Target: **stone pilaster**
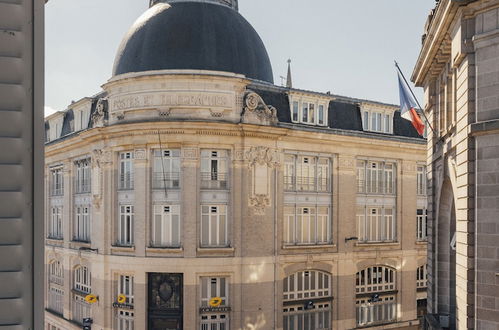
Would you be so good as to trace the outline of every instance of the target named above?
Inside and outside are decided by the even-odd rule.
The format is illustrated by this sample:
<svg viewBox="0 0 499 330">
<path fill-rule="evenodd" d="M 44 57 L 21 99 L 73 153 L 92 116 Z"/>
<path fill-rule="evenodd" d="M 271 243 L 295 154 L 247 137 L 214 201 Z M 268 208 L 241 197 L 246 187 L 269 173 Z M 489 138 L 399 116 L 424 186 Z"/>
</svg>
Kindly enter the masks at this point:
<svg viewBox="0 0 499 330">
<path fill-rule="evenodd" d="M 149 204 L 150 197 L 149 170 L 146 148 L 142 149 L 136 149 L 134 153 L 134 213 L 134 243 L 136 256 L 145 257 L 145 249 L 148 244 L 147 225 L 150 211 Z"/>
<path fill-rule="evenodd" d="M 200 227 L 198 219 L 200 218 L 199 199 L 199 181 L 198 177 L 199 167 L 199 148 L 195 146 L 186 146 L 182 148 L 181 155 L 182 181 L 181 193 L 183 201 L 188 200 L 191 207 L 187 207 L 185 203 L 181 209 L 181 217 L 183 224 L 183 229 L 182 244 L 185 257 L 196 257 L 196 250 L 199 245 L 199 235 Z"/>
</svg>

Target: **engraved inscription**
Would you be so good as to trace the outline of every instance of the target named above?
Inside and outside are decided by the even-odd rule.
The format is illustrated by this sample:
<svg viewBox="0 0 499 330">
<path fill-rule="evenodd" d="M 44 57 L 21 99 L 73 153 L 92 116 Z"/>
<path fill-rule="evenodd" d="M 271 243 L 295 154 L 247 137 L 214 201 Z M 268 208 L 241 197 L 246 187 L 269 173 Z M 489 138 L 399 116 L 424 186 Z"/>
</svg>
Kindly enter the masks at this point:
<svg viewBox="0 0 499 330">
<path fill-rule="evenodd" d="M 160 93 L 158 94 L 150 94 L 127 96 L 113 98 L 111 103 L 112 105 L 112 111 L 117 111 L 145 107 L 172 106 L 198 106 L 221 107 L 230 107 L 230 96 L 211 93 Z"/>
</svg>

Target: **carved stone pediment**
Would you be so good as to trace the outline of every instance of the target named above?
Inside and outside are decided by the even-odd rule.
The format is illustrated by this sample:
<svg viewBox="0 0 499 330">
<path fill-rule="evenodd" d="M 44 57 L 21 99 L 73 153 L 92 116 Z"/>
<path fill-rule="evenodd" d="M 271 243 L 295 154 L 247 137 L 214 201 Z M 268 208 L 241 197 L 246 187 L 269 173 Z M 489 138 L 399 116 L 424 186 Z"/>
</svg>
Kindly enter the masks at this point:
<svg viewBox="0 0 499 330">
<path fill-rule="evenodd" d="M 266 104 L 260 95 L 248 89 L 244 96 L 244 108 L 242 114 L 242 122 L 244 123 L 264 125 L 274 125 L 278 123 L 277 115 L 277 111 L 275 107 Z"/>
</svg>

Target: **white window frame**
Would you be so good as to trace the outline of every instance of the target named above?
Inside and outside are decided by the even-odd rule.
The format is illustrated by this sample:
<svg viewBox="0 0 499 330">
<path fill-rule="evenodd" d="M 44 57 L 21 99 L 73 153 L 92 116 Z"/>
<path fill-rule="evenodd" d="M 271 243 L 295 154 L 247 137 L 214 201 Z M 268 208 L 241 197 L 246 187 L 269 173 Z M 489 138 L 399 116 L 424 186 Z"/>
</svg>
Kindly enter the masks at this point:
<svg viewBox="0 0 499 330">
<path fill-rule="evenodd" d="M 416 217 L 417 225 L 416 232 L 418 241 L 426 241 L 427 239 L 427 209 L 417 209 L 417 213 Z"/>
<path fill-rule="evenodd" d="M 88 267 L 86 266 L 79 265 L 74 268 L 74 282 L 73 289 L 77 291 L 82 293 L 89 294 L 91 293 L 91 273 Z"/>
<path fill-rule="evenodd" d="M 321 99 L 315 99 L 290 97 L 290 108 L 291 122 L 312 125 L 327 127 L 328 125 L 328 108 L 329 102 Z M 320 116 L 321 110 L 322 112 L 322 116 Z"/>
<path fill-rule="evenodd" d="M 417 195 L 424 196 L 426 196 L 427 192 L 426 191 L 426 166 L 422 165 L 418 165 L 417 168 Z"/>
<path fill-rule="evenodd" d="M 427 288 L 428 275 L 427 266 L 429 265 L 425 264 L 423 265 L 418 267 L 417 270 L 417 288 Z"/>
<path fill-rule="evenodd" d="M 117 309 L 116 312 L 116 330 L 133 330 L 134 328 L 134 310 L 122 309 Z"/>
<path fill-rule="evenodd" d="M 125 275 L 126 274 L 120 274 L 117 279 L 118 283 L 117 284 L 117 295 L 124 295 L 126 298 L 125 304 L 133 306 L 134 304 L 134 276 L 129 274 Z"/>
<path fill-rule="evenodd" d="M 358 159 L 356 163 L 358 193 L 361 194 L 386 195 L 396 195 L 397 191 L 397 166 L 396 162 L 388 161 Z"/>
<path fill-rule="evenodd" d="M 200 317 L 200 330 L 230 330 L 230 321 L 228 313 L 214 313 L 212 314 L 202 314 Z"/>
<path fill-rule="evenodd" d="M 332 243 L 332 234 L 331 207 L 328 205 L 285 205 L 284 212 L 284 245 L 326 245 Z"/>
<path fill-rule="evenodd" d="M 291 118 L 292 122 L 296 123 L 300 122 L 300 104 L 298 101 L 294 101 L 290 104 L 292 104 L 291 113 Z"/>
<path fill-rule="evenodd" d="M 91 189 L 91 161 L 90 157 L 85 159 L 79 160 L 75 162 L 75 193 L 77 194 L 86 193 L 90 193 Z"/>
<path fill-rule="evenodd" d="M 153 222 L 151 226 L 151 247 L 164 247 L 179 248 L 181 245 L 181 240 L 182 226 L 180 209 L 180 205 L 168 204 L 158 204 L 153 206 Z"/>
<path fill-rule="evenodd" d="M 126 152 L 119 152 L 119 177 L 118 179 L 119 183 L 119 190 L 133 190 L 134 186 L 134 154 L 131 150 Z"/>
<path fill-rule="evenodd" d="M 90 209 L 90 205 L 75 205 L 75 217 L 73 225 L 73 241 L 90 242 L 91 238 L 91 230 Z"/>
<path fill-rule="evenodd" d="M 73 294 L 72 305 L 72 320 L 76 322 L 81 325 L 83 323 L 83 319 L 86 318 L 90 318 L 91 316 L 91 305 L 85 301 L 85 297 L 78 294 Z"/>
<path fill-rule="evenodd" d="M 63 212 L 63 207 L 61 206 L 52 206 L 50 209 L 50 216 L 48 230 L 48 238 L 62 240 L 63 238 L 63 218 L 62 220 Z"/>
<path fill-rule="evenodd" d="M 48 265 L 48 287 L 47 285 L 48 293 L 48 308 L 53 311 L 61 315 L 63 314 L 64 304 L 64 270 L 62 264 L 59 260 L 52 260 Z"/>
<path fill-rule="evenodd" d="M 389 134 L 393 134 L 393 123 L 394 115 L 393 111 L 388 111 L 372 110 L 362 109 L 362 122 L 363 130 L 366 131 L 381 133 Z"/>
<path fill-rule="evenodd" d="M 153 189 L 176 189 L 180 187 L 180 149 L 168 149 L 166 150 L 153 150 L 153 158 L 152 185 Z"/>
<path fill-rule="evenodd" d="M 64 179 L 63 168 L 60 167 L 56 168 L 50 169 L 50 195 L 53 196 L 62 196 L 64 193 Z"/>
<path fill-rule="evenodd" d="M 62 263 L 58 260 L 54 260 L 49 263 L 48 279 L 50 284 L 51 283 L 56 284 L 62 286 L 64 285 L 64 271 Z"/>
<path fill-rule="evenodd" d="M 118 246 L 133 246 L 134 242 L 134 205 L 124 204 L 119 206 L 119 214 L 117 230 L 117 242 L 116 242 Z"/>
<path fill-rule="evenodd" d="M 224 307 L 229 306 L 229 286 L 230 278 L 225 276 L 204 276 L 200 278 L 200 307 L 209 307 L 209 303 L 210 299 L 217 297 L 221 298 L 221 304 L 220 306 Z"/>
<path fill-rule="evenodd" d="M 310 328 L 308 329 L 332 329 L 331 309 L 332 309 L 332 291 L 331 274 L 317 270 L 307 270 L 294 273 L 288 276 L 283 279 L 283 300 L 286 304 L 283 308 L 283 324 L 285 330 Z M 309 309 L 304 309 L 304 301 L 313 301 L 313 306 Z M 325 301 L 324 298 L 330 298 L 331 301 Z"/>
<path fill-rule="evenodd" d="M 228 238 L 229 237 L 228 232 L 229 227 L 228 222 L 228 207 L 224 204 L 205 204 L 201 206 L 201 232 L 200 239 L 201 247 L 228 247 L 230 244 Z M 220 228 L 223 228 L 223 232 L 220 236 Z M 208 242 L 205 241 L 205 237 L 207 234 Z"/>
<path fill-rule="evenodd" d="M 331 188 L 330 180 L 331 166 L 331 162 L 330 158 L 321 156 L 307 155 L 285 154 L 284 181 L 285 191 L 304 191 L 329 192 Z"/>
<path fill-rule="evenodd" d="M 228 189 L 229 177 L 229 155 L 228 150 L 218 149 L 203 149 L 201 152 L 201 189 L 220 189 L 224 190 Z"/>
<path fill-rule="evenodd" d="M 396 284 L 396 270 L 390 267 L 381 265 L 377 265 L 363 269 L 356 273 L 356 322 L 358 326 L 362 326 L 374 324 L 387 323 L 396 321 L 397 317 Z M 374 294 L 378 295 L 378 301 L 373 301 Z"/>
<path fill-rule="evenodd" d="M 395 242 L 397 239 L 397 233 L 396 210 L 395 206 L 382 206 L 358 205 L 356 214 L 358 235 L 359 242 L 368 243 Z"/>
</svg>

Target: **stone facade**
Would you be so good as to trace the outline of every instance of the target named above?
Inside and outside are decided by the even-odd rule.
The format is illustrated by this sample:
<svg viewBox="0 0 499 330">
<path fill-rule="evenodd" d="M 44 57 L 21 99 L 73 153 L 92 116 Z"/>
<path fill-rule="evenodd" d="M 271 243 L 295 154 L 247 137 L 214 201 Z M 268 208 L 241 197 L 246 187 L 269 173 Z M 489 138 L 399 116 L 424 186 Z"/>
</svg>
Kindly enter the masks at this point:
<svg viewBox="0 0 499 330">
<path fill-rule="evenodd" d="M 368 325 L 374 328 L 415 328 L 419 323 L 416 306 L 427 298 L 424 274 L 417 282 L 418 273 L 426 264 L 426 243 L 423 236 L 417 239 L 417 208 L 426 209 L 426 195 L 417 193 L 418 171 L 425 163 L 425 140 L 379 133 L 333 129 L 323 126 L 278 123 L 278 110 L 254 91 L 265 87 L 238 75 L 216 72 L 169 71 L 118 76 L 108 82 L 90 117 L 91 127 L 48 142 L 46 148 L 46 205 L 47 323 L 60 329 L 79 329 L 79 315 L 91 317 L 95 329 L 125 329 L 121 322 L 133 322 L 136 330 L 150 328 L 156 314 L 184 329 L 195 329 L 211 322 L 226 322 L 226 329 L 291 329 L 291 321 L 301 330 L 304 320 L 312 319 L 326 329 L 349 329 Z M 181 308 L 177 310 L 174 304 L 155 309 L 158 302 L 173 300 L 177 283 L 173 278 L 160 285 L 159 294 L 154 288 L 157 273 L 181 275 Z M 206 278 L 225 301 L 218 307 L 207 308 L 204 291 Z M 327 105 L 338 97 L 295 90 L 301 96 Z M 398 107 L 363 101 L 369 108 L 394 113 Z M 364 177 L 372 165 L 386 172 L 376 180 Z M 99 300 L 92 305 L 78 302 L 90 293 L 96 295 Z M 206 221 L 205 212 L 223 214 L 214 220 L 218 227 Z M 312 173 L 296 175 L 296 168 L 307 168 L 314 163 Z M 363 212 L 383 212 L 386 222 L 374 222 L 379 218 Z M 166 216 L 166 212 L 178 212 L 179 223 Z M 133 299 L 126 287 L 133 276 Z M 169 228 L 158 229 L 160 217 Z M 125 294 L 125 303 L 119 304 L 119 293 Z M 87 284 L 84 270 L 91 274 Z M 362 217 L 373 219 L 368 225 Z"/>
<path fill-rule="evenodd" d="M 459 1 L 441 0 L 431 14 L 426 25 L 423 46 L 412 78 L 415 83 L 425 88 L 425 111 L 435 130 L 428 138 L 429 212 L 429 260 L 428 311 L 434 315 L 428 319 L 432 327 L 467 329 L 499 329 L 499 229 L 497 220 L 498 172 L 497 162 L 499 141 L 497 121 L 499 117 L 499 60 L 499 1 Z"/>
</svg>

